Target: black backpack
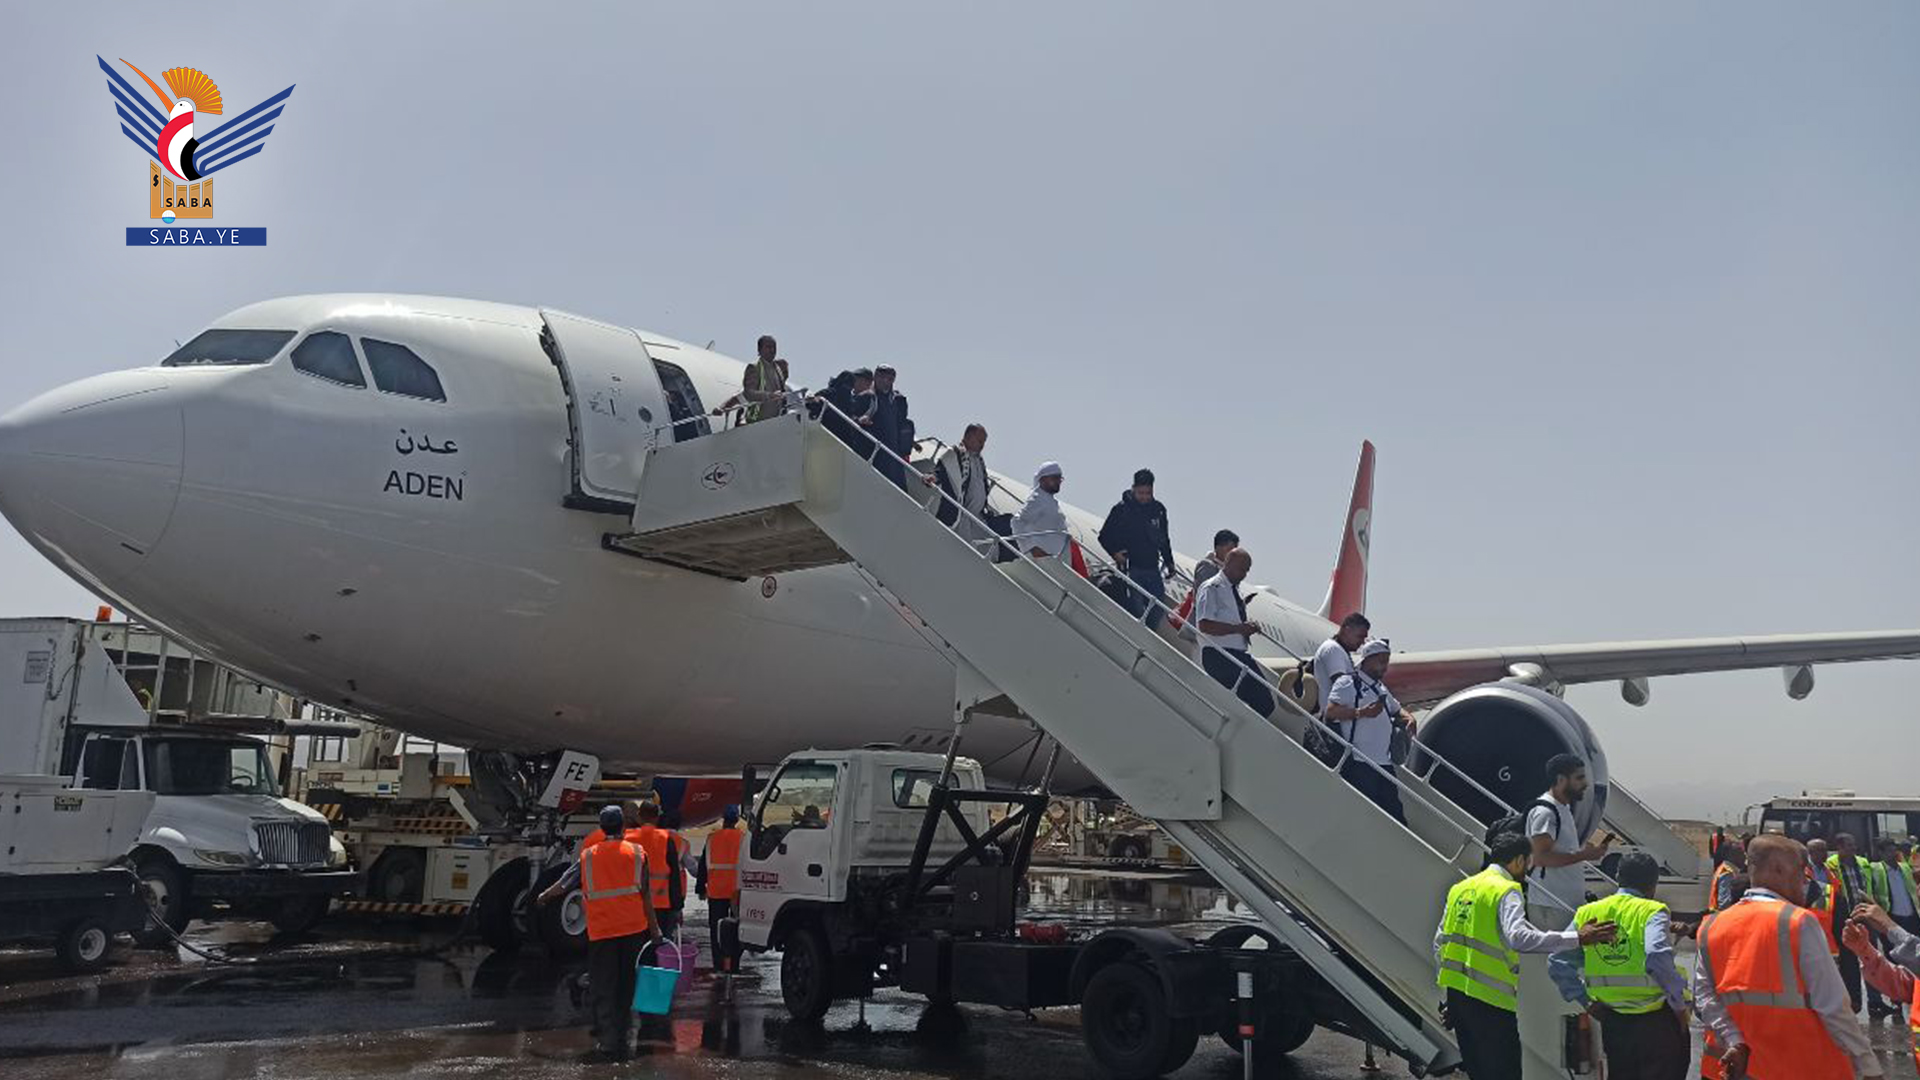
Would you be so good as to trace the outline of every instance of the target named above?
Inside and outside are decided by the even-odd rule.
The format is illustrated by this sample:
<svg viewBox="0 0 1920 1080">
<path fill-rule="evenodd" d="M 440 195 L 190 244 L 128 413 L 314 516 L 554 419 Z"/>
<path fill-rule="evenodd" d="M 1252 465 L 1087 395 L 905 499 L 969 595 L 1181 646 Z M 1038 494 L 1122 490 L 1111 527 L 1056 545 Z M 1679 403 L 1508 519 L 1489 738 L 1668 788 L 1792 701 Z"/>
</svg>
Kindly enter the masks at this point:
<svg viewBox="0 0 1920 1080">
<path fill-rule="evenodd" d="M 1488 825 L 1483 841 L 1490 847 L 1495 837 L 1503 833 L 1513 833 L 1526 837 L 1526 818 L 1534 808 L 1546 808 L 1552 811 L 1553 829 L 1553 839 L 1557 841 L 1560 830 L 1559 804 L 1544 798 L 1536 798 L 1525 811 L 1500 817 Z"/>
</svg>

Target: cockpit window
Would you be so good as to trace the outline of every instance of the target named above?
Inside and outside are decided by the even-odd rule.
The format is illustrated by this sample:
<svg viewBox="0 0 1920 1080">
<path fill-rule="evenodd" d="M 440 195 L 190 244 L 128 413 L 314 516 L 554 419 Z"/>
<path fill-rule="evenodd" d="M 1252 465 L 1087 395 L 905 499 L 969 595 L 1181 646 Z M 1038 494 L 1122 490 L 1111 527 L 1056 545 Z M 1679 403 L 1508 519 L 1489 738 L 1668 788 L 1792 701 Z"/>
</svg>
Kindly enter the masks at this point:
<svg viewBox="0 0 1920 1080">
<path fill-rule="evenodd" d="M 278 353 L 295 335 L 294 331 L 278 330 L 227 329 L 209 329 L 201 333 L 161 361 L 161 366 L 222 365 L 248 365 L 265 363 Z"/>
<path fill-rule="evenodd" d="M 292 367 L 301 372 L 350 387 L 364 388 L 366 384 L 349 338 L 340 332 L 320 331 L 311 334 L 291 352 Z"/>
<path fill-rule="evenodd" d="M 445 402 L 446 398 L 439 378 L 435 370 L 406 346 L 362 337 L 361 342 L 376 387 L 381 391 L 428 400 Z"/>
</svg>

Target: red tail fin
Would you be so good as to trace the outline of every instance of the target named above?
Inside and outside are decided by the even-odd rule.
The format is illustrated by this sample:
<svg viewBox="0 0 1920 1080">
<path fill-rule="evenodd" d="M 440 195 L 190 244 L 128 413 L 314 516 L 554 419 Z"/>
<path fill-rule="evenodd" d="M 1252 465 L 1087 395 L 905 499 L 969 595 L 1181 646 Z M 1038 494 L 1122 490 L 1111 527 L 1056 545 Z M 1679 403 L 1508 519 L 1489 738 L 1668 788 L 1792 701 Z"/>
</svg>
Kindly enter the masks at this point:
<svg viewBox="0 0 1920 1080">
<path fill-rule="evenodd" d="M 1363 441 L 1356 477 L 1346 518 L 1338 560 L 1333 572 L 1329 590 L 1320 612 L 1323 618 L 1337 622 L 1349 614 L 1365 611 L 1372 508 L 1375 451 L 1370 441 Z"/>
</svg>

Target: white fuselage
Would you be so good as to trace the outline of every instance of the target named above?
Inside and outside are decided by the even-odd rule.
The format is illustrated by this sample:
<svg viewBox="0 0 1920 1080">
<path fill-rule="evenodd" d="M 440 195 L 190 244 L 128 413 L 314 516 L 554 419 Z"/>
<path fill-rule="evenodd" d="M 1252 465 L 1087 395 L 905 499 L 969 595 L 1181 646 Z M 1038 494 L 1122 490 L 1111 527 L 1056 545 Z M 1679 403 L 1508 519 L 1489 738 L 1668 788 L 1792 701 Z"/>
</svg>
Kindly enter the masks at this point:
<svg viewBox="0 0 1920 1080">
<path fill-rule="evenodd" d="M 563 507 L 570 489 L 569 396 L 541 341 L 542 313 L 534 308 L 416 297 L 319 295 L 264 302 L 225 316 L 215 327 L 296 331 L 267 363 L 139 368 L 91 378 L 49 393 L 0 419 L 0 509 L 39 550 L 83 584 L 227 663 L 317 702 L 367 712 L 417 735 L 470 746 L 531 751 L 576 747 L 632 767 L 679 771 L 725 771 L 811 745 L 937 745 L 951 727 L 955 668 L 936 638 L 850 565 L 784 574 L 772 583 L 727 581 L 602 549 L 602 537 L 627 525 L 620 515 Z M 407 345 L 438 372 L 444 402 L 344 384 L 296 370 L 288 353 L 318 330 Z M 685 371 L 705 411 L 739 390 L 741 363 L 696 347 L 640 331 L 647 356 Z M 1308 653 L 1330 628 L 1312 615 L 1262 591 L 1250 609 L 1296 652 Z M 990 765 L 1030 737 L 1026 725 L 1004 720 L 970 735 L 969 752 Z M 637 427 L 668 421 L 661 383 L 628 374 L 625 406 Z M 1099 518 L 1068 511 L 1089 550 Z"/>
</svg>

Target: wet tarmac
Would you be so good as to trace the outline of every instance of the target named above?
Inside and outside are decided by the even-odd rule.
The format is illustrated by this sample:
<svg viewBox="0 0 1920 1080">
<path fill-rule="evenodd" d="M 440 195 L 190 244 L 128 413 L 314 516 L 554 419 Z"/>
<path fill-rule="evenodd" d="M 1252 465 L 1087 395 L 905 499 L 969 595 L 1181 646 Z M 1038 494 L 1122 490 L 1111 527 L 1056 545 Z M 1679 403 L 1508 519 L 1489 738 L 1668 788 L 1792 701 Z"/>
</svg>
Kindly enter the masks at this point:
<svg viewBox="0 0 1920 1080">
<path fill-rule="evenodd" d="M 98 976 L 67 977 L 46 953 L 0 950 L 0 1078 L 31 1080 L 306 1078 L 633 1076 L 740 1078 L 807 1076 L 865 1078 L 1042 1076 L 1067 1080 L 1099 1076 L 1082 1048 L 1074 1010 L 1046 1010 L 1035 1016 L 968 1007 L 968 1032 L 958 1039 L 918 1034 L 922 1002 L 910 995 L 883 990 L 864 1007 L 842 1003 L 818 1026 L 789 1023 L 778 997 L 778 957 L 749 958 L 730 1004 L 704 969 L 678 996 L 673 1017 L 643 1029 L 643 1048 L 633 1063 L 580 1065 L 588 1040 L 585 1015 L 570 999 L 574 966 L 554 963 L 534 948 L 513 956 L 462 943 L 429 955 L 422 950 L 453 935 L 453 923 L 370 923 L 336 919 L 300 939 L 273 938 L 262 924 L 196 925 L 189 937 L 242 959 L 271 958 L 253 967 L 212 964 L 183 953 L 118 950 L 114 966 Z M 1035 874 L 1026 916 L 1082 927 L 1117 919 L 1164 925 L 1199 937 L 1241 917 L 1219 890 L 1142 877 L 1116 879 L 1077 874 Z M 1269 1076 L 1305 1080 L 1364 1077 L 1360 1044 L 1323 1031 Z M 1241 1076 L 1241 1057 L 1209 1037 L 1179 1077 L 1230 1080 Z M 1915 1077 L 1903 1021 L 1872 1025 L 1890 1077 Z M 1407 1076 L 1404 1065 L 1382 1055 L 1387 1076 Z M 689 923 L 704 940 L 704 915 L 689 910 Z"/>
</svg>

